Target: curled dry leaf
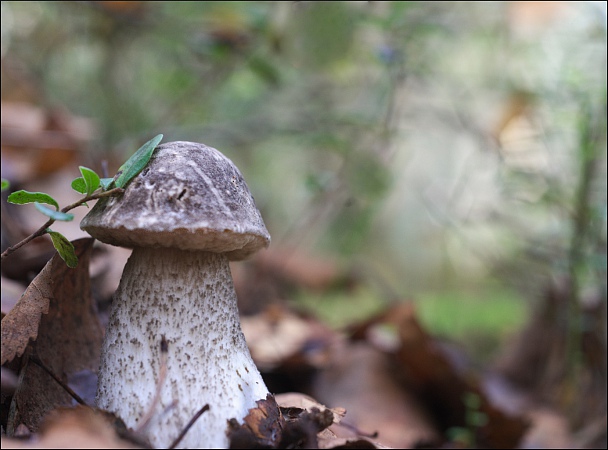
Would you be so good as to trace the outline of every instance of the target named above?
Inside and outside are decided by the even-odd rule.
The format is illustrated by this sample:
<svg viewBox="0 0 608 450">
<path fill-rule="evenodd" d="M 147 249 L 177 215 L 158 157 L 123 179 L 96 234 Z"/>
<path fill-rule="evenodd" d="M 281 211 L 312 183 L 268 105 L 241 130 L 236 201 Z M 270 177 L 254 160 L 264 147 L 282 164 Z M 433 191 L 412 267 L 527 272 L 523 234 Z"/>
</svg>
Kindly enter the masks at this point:
<svg viewBox="0 0 608 450">
<path fill-rule="evenodd" d="M 228 436 L 230 441 L 230 448 L 277 448 L 282 437 L 282 432 L 285 426 L 285 421 L 278 406 L 274 397 L 269 393 L 265 399 L 258 400 L 256 408 L 251 408 L 242 425 L 234 418 L 229 420 Z"/>
<path fill-rule="evenodd" d="M 68 327 L 62 329 L 58 328 L 71 323 L 76 325 L 80 322 L 81 316 L 90 314 L 90 285 L 88 274 L 88 259 L 94 239 L 86 238 L 74 241 L 76 255 L 80 257 L 86 254 L 86 259 L 75 269 L 68 268 L 63 260 L 56 254 L 29 285 L 24 293 L 17 303 L 2 320 L 1 334 L 2 338 L 1 347 L 1 365 L 11 361 L 16 357 L 22 355 L 30 340 L 37 340 L 42 314 L 48 314 L 50 302 L 53 298 L 59 311 L 79 314 L 62 317 L 63 323 L 52 326 L 64 337 L 73 344 L 79 338 L 72 333 L 73 329 Z M 89 298 L 88 302 L 82 300 Z"/>
<path fill-rule="evenodd" d="M 251 408 L 242 425 L 235 419 L 230 419 L 228 434 L 231 448 L 332 448 L 336 446 L 321 445 L 331 441 L 332 433 L 329 439 L 323 434 L 334 422 L 334 418 L 339 418 L 342 411 L 335 412 L 316 402 L 309 397 L 295 393 L 282 396 L 281 401 L 287 407 L 279 407 L 275 397 L 269 394 L 266 399 L 258 400 L 256 408 Z M 344 440 L 339 440 L 338 445 L 342 445 Z M 376 448 L 372 446 L 363 448 Z"/>
<path fill-rule="evenodd" d="M 31 284 L 17 304 L 2 321 L 2 362 L 9 361 L 26 352 L 21 362 L 19 384 L 13 398 L 6 433 L 10 435 L 23 423 L 34 433 L 47 412 L 60 405 L 71 405 L 72 399 L 47 372 L 28 358 L 32 352 L 54 374 L 65 382 L 70 375 L 86 370 L 97 371 L 102 333 L 91 297 L 88 265 L 94 239 L 87 238 L 74 241 L 75 252 L 80 262 L 76 268 L 70 270 L 58 254 L 53 257 Z"/>
<path fill-rule="evenodd" d="M 21 356 L 31 339 L 36 340 L 42 314 L 47 314 L 49 309 L 49 303 L 52 296 L 53 265 L 50 261 L 31 283 L 17 303 L 2 320 L 1 335 L 1 365 L 11 361 L 17 356 Z"/>
<path fill-rule="evenodd" d="M 322 449 L 345 448 L 376 449 L 384 447 L 361 436 L 351 429 L 340 426 L 347 411 L 342 407 L 329 408 L 307 395 L 296 392 L 277 394 L 275 398 L 280 407 L 282 413 L 286 420 L 286 429 L 283 434 L 283 445 L 295 445 L 299 448 L 318 448 Z"/>
<path fill-rule="evenodd" d="M 277 394 L 275 397 L 277 404 L 283 409 L 292 409 L 294 408 L 304 410 L 310 412 L 315 408 L 321 411 L 330 410 L 333 417 L 333 423 L 339 423 L 346 414 L 346 410 L 340 407 L 332 408 L 328 408 L 311 397 L 301 393 L 295 392 L 287 393 Z"/>
</svg>

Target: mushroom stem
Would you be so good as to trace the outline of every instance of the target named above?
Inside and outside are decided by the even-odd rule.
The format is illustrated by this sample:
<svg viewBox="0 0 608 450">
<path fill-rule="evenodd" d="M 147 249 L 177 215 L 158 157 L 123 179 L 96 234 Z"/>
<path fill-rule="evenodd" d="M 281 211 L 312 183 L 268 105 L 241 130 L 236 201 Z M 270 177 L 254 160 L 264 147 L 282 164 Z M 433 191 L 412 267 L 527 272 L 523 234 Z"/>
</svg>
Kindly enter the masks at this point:
<svg viewBox="0 0 608 450">
<path fill-rule="evenodd" d="M 135 428 L 152 405 L 158 386 L 161 360 L 160 343 L 163 335 L 168 343 L 167 370 L 154 415 L 145 434 L 154 447 L 167 447 L 202 406 L 208 403 L 210 408 L 192 427 L 179 445 L 187 448 L 204 447 L 228 447 L 227 420 L 235 418 L 241 422 L 258 399 L 267 397 L 268 391 L 250 355 L 240 324 L 236 297 L 227 257 L 223 254 L 197 251 L 184 251 L 172 248 L 135 248 L 125 267 L 119 287 L 115 294 L 110 318 L 103 346 L 97 396 L 97 406 L 115 413 L 131 428 Z"/>
</svg>

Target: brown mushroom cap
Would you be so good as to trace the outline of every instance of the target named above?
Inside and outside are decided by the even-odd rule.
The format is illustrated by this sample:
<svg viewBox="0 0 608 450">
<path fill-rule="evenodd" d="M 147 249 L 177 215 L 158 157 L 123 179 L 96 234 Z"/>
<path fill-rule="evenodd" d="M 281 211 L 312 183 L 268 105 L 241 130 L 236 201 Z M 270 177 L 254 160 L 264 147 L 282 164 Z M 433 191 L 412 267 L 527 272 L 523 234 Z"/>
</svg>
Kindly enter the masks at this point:
<svg viewBox="0 0 608 450">
<path fill-rule="evenodd" d="M 100 241 L 113 245 L 127 247 L 174 247 L 184 250 L 194 250 L 225 253 L 230 260 L 240 260 L 269 245 L 270 237 L 252 196 L 240 172 L 232 162 L 216 149 L 198 143 L 186 142 L 170 142 L 157 147 L 148 165 L 128 185 L 122 197 L 101 198 L 81 222 L 81 228 Z"/>
</svg>

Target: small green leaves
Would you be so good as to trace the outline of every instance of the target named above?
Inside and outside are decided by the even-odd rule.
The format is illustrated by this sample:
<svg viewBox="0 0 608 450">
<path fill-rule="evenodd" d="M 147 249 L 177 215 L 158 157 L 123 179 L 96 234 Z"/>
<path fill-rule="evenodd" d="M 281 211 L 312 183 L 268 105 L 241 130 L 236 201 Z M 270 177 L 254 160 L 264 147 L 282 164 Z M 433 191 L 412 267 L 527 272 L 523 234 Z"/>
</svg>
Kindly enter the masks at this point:
<svg viewBox="0 0 608 450">
<path fill-rule="evenodd" d="M 76 191 L 82 194 L 90 195 L 98 189 L 100 185 L 100 177 L 92 170 L 82 166 L 79 167 L 82 176 L 72 181 L 71 187 Z"/>
<path fill-rule="evenodd" d="M 82 176 L 86 184 L 87 190 L 87 195 L 91 195 L 94 191 L 98 189 L 100 185 L 100 177 L 92 170 L 82 166 L 79 167 L 81 172 Z"/>
<path fill-rule="evenodd" d="M 60 211 L 55 211 L 42 205 L 41 203 L 35 202 L 34 205 L 38 211 L 49 217 L 54 220 L 59 221 L 72 221 L 74 218 L 74 214 L 64 213 Z"/>
<path fill-rule="evenodd" d="M 23 190 L 12 192 L 8 197 L 7 202 L 15 204 L 24 204 L 37 202 L 38 203 L 43 203 L 48 204 L 54 206 L 58 211 L 59 207 L 57 202 L 54 198 L 47 194 L 39 192 L 31 192 Z"/>
<path fill-rule="evenodd" d="M 74 247 L 72 243 L 64 236 L 61 233 L 53 231 L 47 227 L 46 232 L 50 235 L 53 245 L 62 259 L 65 261 L 67 266 L 71 268 L 75 268 L 78 263 L 78 259 L 75 253 Z"/>
<path fill-rule="evenodd" d="M 139 148 L 119 169 L 114 178 L 101 178 L 93 171 L 83 166 L 79 166 L 82 176 L 73 180 L 71 184 L 72 189 L 87 196 L 93 194 L 100 186 L 105 191 L 112 189 L 113 187 L 124 188 L 133 178 L 139 174 L 148 163 L 155 149 L 162 139 L 163 135 L 159 134 Z"/>
<path fill-rule="evenodd" d="M 113 181 L 113 178 L 102 178 L 100 179 L 100 183 L 101 185 L 103 190 L 105 191 L 109 190 L 111 185 Z"/>
<path fill-rule="evenodd" d="M 81 177 L 74 179 L 71 184 L 72 189 L 79 193 L 84 194 L 86 194 L 87 189 L 86 188 L 86 184 L 85 180 Z"/>
<path fill-rule="evenodd" d="M 164 135 L 160 134 L 155 137 L 146 143 L 140 148 L 122 165 L 114 178 L 115 186 L 123 189 L 134 177 L 140 173 L 143 168 L 147 165 L 156 147 L 162 139 Z"/>
<path fill-rule="evenodd" d="M 73 245 L 62 235 L 46 227 L 50 225 L 55 221 L 70 221 L 74 220 L 74 215 L 66 212 L 76 207 L 84 205 L 88 207 L 86 201 L 105 197 L 123 195 L 125 186 L 140 173 L 149 162 L 157 145 L 161 142 L 163 135 L 159 134 L 139 148 L 120 168 L 114 178 L 102 178 L 91 169 L 81 166 L 79 168 L 82 176 L 75 179 L 71 182 L 72 189 L 85 196 L 80 200 L 60 210 L 58 202 L 51 196 L 45 193 L 20 190 L 12 193 L 8 196 L 7 201 L 14 204 L 24 204 L 33 203 L 37 210 L 50 218 L 45 225 L 14 246 L 6 249 L 2 254 L 3 258 L 29 242 L 33 239 L 46 233 L 50 235 L 54 246 L 67 265 L 72 268 L 76 267 L 78 260 Z M 9 188 L 10 184 L 7 179 L 1 178 L 1 190 L 3 191 Z M 43 204 L 54 206 L 54 210 Z"/>
</svg>

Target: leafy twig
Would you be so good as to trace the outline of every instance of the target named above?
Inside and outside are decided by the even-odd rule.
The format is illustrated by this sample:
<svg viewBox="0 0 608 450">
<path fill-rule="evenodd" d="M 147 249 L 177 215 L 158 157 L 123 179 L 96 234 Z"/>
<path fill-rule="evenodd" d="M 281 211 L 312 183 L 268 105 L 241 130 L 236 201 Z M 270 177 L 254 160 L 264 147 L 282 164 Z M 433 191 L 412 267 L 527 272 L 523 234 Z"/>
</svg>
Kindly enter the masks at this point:
<svg viewBox="0 0 608 450">
<path fill-rule="evenodd" d="M 84 195 L 82 199 L 59 210 L 59 203 L 51 196 L 42 192 L 30 192 L 22 190 L 14 192 L 7 199 L 10 203 L 19 204 L 34 203 L 37 210 L 49 217 L 49 220 L 36 231 L 21 241 L 2 252 L 0 259 L 3 259 L 34 239 L 45 234 L 50 234 L 53 245 L 67 265 L 72 268 L 76 267 L 78 262 L 72 243 L 60 233 L 48 228 L 56 221 L 71 221 L 75 217 L 67 212 L 90 201 L 106 197 L 122 195 L 127 184 L 144 169 L 150 160 L 155 149 L 164 136 L 159 134 L 139 148 L 119 169 L 118 173 L 112 178 L 101 178 L 92 170 L 82 166 L 79 168 L 82 176 L 73 180 L 71 184 L 72 189 Z M 2 179 L 1 191 L 9 188 L 9 181 Z M 42 204 L 52 205 L 56 209 L 54 210 Z"/>
<path fill-rule="evenodd" d="M 34 239 L 47 233 L 47 229 L 57 220 L 51 218 L 36 231 L 18 243 L 7 248 L 1 255 L 1 259 L 3 259 Z M 102 198 L 120 195 L 125 192 L 123 188 L 115 188 L 107 191 L 89 195 L 78 201 L 61 209 L 60 212 L 65 213 L 77 207 L 82 205 L 86 202 Z"/>
</svg>

